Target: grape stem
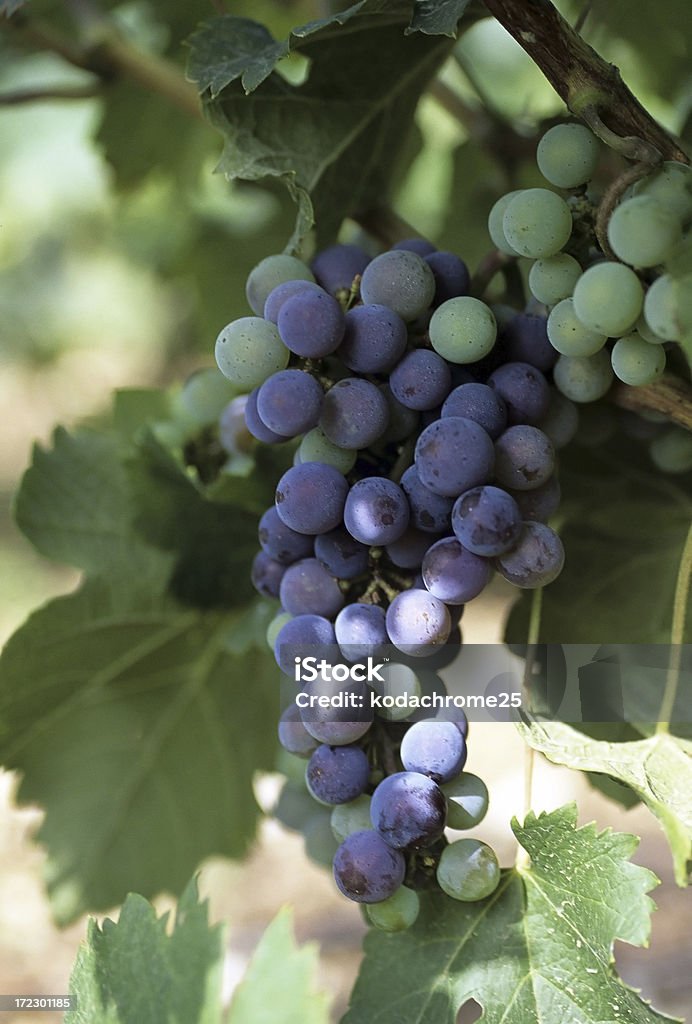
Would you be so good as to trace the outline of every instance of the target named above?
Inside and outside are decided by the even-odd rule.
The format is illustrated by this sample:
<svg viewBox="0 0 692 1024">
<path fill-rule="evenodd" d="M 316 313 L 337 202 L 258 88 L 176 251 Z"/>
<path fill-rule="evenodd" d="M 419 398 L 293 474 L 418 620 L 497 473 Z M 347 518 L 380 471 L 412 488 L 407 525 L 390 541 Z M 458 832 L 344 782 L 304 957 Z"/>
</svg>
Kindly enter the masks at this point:
<svg viewBox="0 0 692 1024">
<path fill-rule="evenodd" d="M 688 609 L 688 600 L 692 575 L 692 524 L 687 535 L 676 582 L 671 630 L 671 648 L 665 689 L 656 730 L 656 734 L 669 733 L 670 723 L 679 685 L 682 649 L 685 632 L 685 626 Z"/>
<path fill-rule="evenodd" d="M 640 161 L 633 166 L 628 168 L 614 180 L 604 193 L 598 207 L 594 230 L 601 249 L 606 256 L 611 259 L 616 259 L 608 241 L 607 232 L 609 220 L 616 206 L 627 189 L 636 182 L 651 172 L 651 164 L 645 161 Z"/>
<path fill-rule="evenodd" d="M 619 381 L 614 385 L 609 395 L 611 401 L 619 407 L 636 412 L 648 411 L 660 413 L 672 422 L 692 432 L 692 384 L 672 374 L 665 374 L 653 384 L 637 387 L 631 387 Z"/>
</svg>

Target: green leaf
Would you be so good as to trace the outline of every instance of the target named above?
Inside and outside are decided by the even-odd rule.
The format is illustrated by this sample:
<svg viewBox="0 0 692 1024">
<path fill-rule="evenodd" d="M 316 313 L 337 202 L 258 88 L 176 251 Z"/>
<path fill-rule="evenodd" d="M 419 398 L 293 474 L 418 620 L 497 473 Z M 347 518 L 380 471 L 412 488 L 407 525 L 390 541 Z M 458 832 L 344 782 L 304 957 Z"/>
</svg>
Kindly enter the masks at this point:
<svg viewBox="0 0 692 1024">
<path fill-rule="evenodd" d="M 141 429 L 149 425 L 154 421 L 166 419 L 172 415 L 172 405 L 170 396 L 167 392 L 154 388 L 123 388 L 116 391 L 113 397 L 113 424 L 116 431 L 120 433 L 126 438 L 134 438 Z"/>
<path fill-rule="evenodd" d="M 8 643 L 0 663 L 0 763 L 22 774 L 18 802 L 38 804 L 47 812 L 37 837 L 48 850 L 47 884 L 55 918 L 65 924 L 88 909 L 104 909 L 120 903 L 129 889 L 150 896 L 163 890 L 180 892 L 199 862 L 209 855 L 242 856 L 254 833 L 258 813 L 251 789 L 252 773 L 274 763 L 277 671 L 260 635 L 261 615 L 254 621 L 244 612 L 221 616 L 186 610 L 167 599 L 135 589 L 131 580 L 111 586 L 94 579 L 74 595 L 54 601 L 32 615 Z"/>
<path fill-rule="evenodd" d="M 406 32 L 419 31 L 428 34 L 441 34 L 456 37 L 458 23 L 463 16 L 471 0 L 415 0 L 413 13 L 410 25 Z"/>
<path fill-rule="evenodd" d="M 689 863 L 692 859 L 692 743 L 663 732 L 642 740 L 618 743 L 591 739 L 567 724 L 556 722 L 535 722 L 530 725 L 518 724 L 519 731 L 530 746 L 542 752 L 552 762 L 580 770 L 606 775 L 630 787 L 657 817 L 667 837 L 673 856 L 676 881 L 683 886 L 689 882 Z"/>
<path fill-rule="evenodd" d="M 373 930 L 365 940 L 365 959 L 343 1024 L 455 1024 L 459 1008 L 473 998 L 485 1009 L 482 1020 L 488 1024 L 525 1024 L 542 1021 L 564 1021 L 573 1024 L 600 1024 L 619 1020 L 634 1024 L 650 1024 L 670 1020 L 649 1007 L 617 977 L 613 964 L 613 945 L 616 938 L 638 945 L 647 943 L 653 904 L 646 894 L 656 883 L 655 875 L 628 862 L 639 841 L 635 837 L 608 831 L 599 834 L 593 824 L 577 829 L 575 806 L 538 816 L 529 815 L 523 826 L 513 822 L 514 833 L 531 858 L 531 867 L 505 872 L 497 892 L 483 902 L 464 904 L 437 893 L 423 896 L 420 918 L 408 932 L 385 936 Z"/>
<path fill-rule="evenodd" d="M 209 926 L 207 902 L 199 902 L 196 882 L 192 880 L 184 891 L 177 906 L 173 928 L 169 931 L 168 912 L 158 919 L 152 905 L 140 895 L 129 893 L 116 923 L 107 918 L 100 927 L 94 919 L 89 922 L 87 940 L 81 947 L 70 981 L 70 993 L 76 997 L 77 1009 L 66 1014 L 65 1024 L 216 1024 L 222 1023 L 222 971 L 224 947 L 222 928 Z"/>
<path fill-rule="evenodd" d="M 277 1007 L 281 1007 L 281 1024 L 329 1024 L 328 997 L 315 989 L 318 966 L 317 948 L 311 944 L 298 948 L 293 935 L 292 912 L 284 907 L 266 930 L 253 956 L 244 979 L 235 992 L 226 1024 L 275 1024 L 277 1017 Z"/>
</svg>

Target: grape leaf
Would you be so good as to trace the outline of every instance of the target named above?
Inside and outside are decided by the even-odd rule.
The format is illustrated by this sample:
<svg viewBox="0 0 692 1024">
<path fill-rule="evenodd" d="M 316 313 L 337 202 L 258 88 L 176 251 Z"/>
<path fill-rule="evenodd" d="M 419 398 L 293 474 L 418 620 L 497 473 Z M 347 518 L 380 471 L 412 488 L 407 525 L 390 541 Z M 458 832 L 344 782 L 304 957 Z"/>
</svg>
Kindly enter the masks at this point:
<svg viewBox="0 0 692 1024">
<path fill-rule="evenodd" d="M 407 33 L 418 31 L 428 34 L 441 34 L 455 37 L 458 23 L 464 14 L 471 0 L 415 0 L 413 13 Z"/>
<path fill-rule="evenodd" d="M 504 872 L 498 891 L 486 901 L 464 904 L 440 894 L 424 894 L 420 918 L 408 932 L 385 936 L 373 930 L 365 940 L 365 959 L 343 1024 L 454 1024 L 459 1008 L 473 998 L 485 1009 L 482 1020 L 488 1024 L 526 1024 L 530 1021 L 568 1021 L 572 1024 L 602 1024 L 621 1020 L 633 1024 L 653 1024 L 671 1019 L 656 1012 L 620 980 L 613 967 L 613 945 L 616 938 L 639 946 L 647 941 L 653 904 L 645 894 L 658 882 L 650 871 L 628 862 L 639 841 L 633 836 L 606 831 L 599 834 L 594 825 L 576 828 L 576 808 L 572 806 L 539 816 L 529 815 L 523 826 L 513 821 L 514 834 L 532 859 L 530 867 Z"/>
<path fill-rule="evenodd" d="M 641 799 L 658 819 L 666 835 L 672 851 L 676 880 L 681 887 L 688 883 L 692 848 L 692 743 L 663 732 L 645 739 L 620 743 L 595 740 L 566 724 L 557 722 L 535 722 L 530 725 L 518 723 L 518 729 L 527 743 L 555 763 L 584 771 L 601 773 L 629 786 Z"/>
<path fill-rule="evenodd" d="M 140 895 L 129 893 L 123 905 L 117 923 L 107 918 L 100 927 L 94 919 L 89 921 L 86 943 L 82 944 L 70 980 L 70 990 L 78 1006 L 66 1014 L 64 1024 L 222 1024 L 222 1002 L 223 931 L 220 926 L 209 927 L 207 902 L 199 902 L 196 882 L 192 880 L 182 894 L 176 910 L 173 928 L 168 935 L 168 912 L 157 919 L 154 907 Z"/>
<path fill-rule="evenodd" d="M 273 763 L 277 709 L 276 669 L 260 634 L 263 619 L 241 611 L 223 616 L 184 609 L 169 599 L 136 588 L 136 579 L 110 584 L 90 579 L 77 594 L 56 600 L 34 613 L 8 643 L 0 661 L 0 763 L 21 773 L 19 803 L 36 803 L 47 811 L 37 837 L 48 850 L 47 883 L 55 917 L 65 924 L 87 909 L 104 909 L 120 902 L 131 888 L 148 896 L 166 889 L 179 893 L 202 858 L 214 854 L 242 856 L 254 833 L 257 811 L 251 788 L 252 773 Z"/>
</svg>

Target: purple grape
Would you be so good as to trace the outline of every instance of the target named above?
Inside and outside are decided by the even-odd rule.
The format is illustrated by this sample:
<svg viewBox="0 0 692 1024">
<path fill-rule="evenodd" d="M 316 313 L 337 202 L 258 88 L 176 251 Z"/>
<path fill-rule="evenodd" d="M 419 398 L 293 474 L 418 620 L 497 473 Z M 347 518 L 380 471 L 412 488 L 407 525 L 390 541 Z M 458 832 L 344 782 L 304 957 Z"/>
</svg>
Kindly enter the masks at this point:
<svg viewBox="0 0 692 1024">
<path fill-rule="evenodd" d="M 307 732 L 301 718 L 300 711 L 296 704 L 292 703 L 282 712 L 278 726 L 278 738 L 283 748 L 295 756 L 307 758 L 317 749 L 317 741 Z"/>
<path fill-rule="evenodd" d="M 360 747 L 352 745 L 332 747 L 323 744 L 318 747 L 311 756 L 306 769 L 306 781 L 308 789 L 314 798 L 323 803 L 330 805 L 348 803 L 364 793 L 369 781 L 369 765 L 367 757 Z"/>
<path fill-rule="evenodd" d="M 383 545 L 390 544 L 401 536 L 407 528 L 410 514 L 408 503 L 404 493 L 398 485 L 389 479 L 381 477 L 366 477 L 355 483 L 348 493 L 344 509 L 344 522 L 347 530 L 354 538 L 364 544 L 373 545 Z"/>
<path fill-rule="evenodd" d="M 371 803 L 371 819 L 374 827 L 389 846 L 399 850 L 429 846 L 443 834 L 446 820 L 446 799 L 439 786 L 426 776 L 414 771 L 404 771 L 386 777 L 375 789 Z"/>
<path fill-rule="evenodd" d="M 550 398 L 550 388 L 544 376 L 539 370 L 525 362 L 508 362 L 491 373 L 487 382 L 503 399 L 507 407 L 509 424 L 537 424 L 547 411 Z"/>
<path fill-rule="evenodd" d="M 430 778 L 438 784 L 448 782 L 461 772 L 466 761 L 467 752 L 464 737 L 454 723 L 445 721 L 420 721 L 409 728 L 401 741 L 400 756 L 405 769 L 410 772 L 417 772 Z"/>
<path fill-rule="evenodd" d="M 453 605 L 466 603 L 480 594 L 491 578 L 491 566 L 489 562 L 468 550 L 455 538 L 449 537 L 436 542 L 428 551 L 423 561 L 422 572 L 424 582 L 431 594 L 440 600 Z"/>
<path fill-rule="evenodd" d="M 466 418 L 449 416 L 430 424 L 421 434 L 417 442 L 415 452 L 415 463 L 421 482 L 437 494 L 456 497 L 463 492 L 488 481 L 492 475 L 494 460 L 493 443 L 486 431 L 476 423 Z"/>
<path fill-rule="evenodd" d="M 433 654 L 437 646 L 445 644 L 451 631 L 451 623 L 449 611 L 443 602 L 427 591 L 422 589 L 412 588 L 397 595 L 391 603 L 386 613 L 386 628 L 391 641 L 399 650 L 413 657 L 426 657 Z"/>
<path fill-rule="evenodd" d="M 407 497 L 411 512 L 411 523 L 417 529 L 429 534 L 437 534 L 447 532 L 449 528 L 450 518 L 454 499 L 437 494 L 428 488 L 421 481 L 415 465 L 409 467 L 401 477 L 401 486 Z"/>
<path fill-rule="evenodd" d="M 436 246 L 426 239 L 417 237 L 401 240 L 392 245 L 391 249 L 395 251 L 406 251 L 415 253 L 420 256 L 424 257 L 437 252 Z"/>
<path fill-rule="evenodd" d="M 322 388 L 317 380 L 304 371 L 295 369 L 287 369 L 274 374 L 261 385 L 257 397 L 257 411 L 262 422 L 272 431 L 285 437 L 294 437 L 304 433 L 313 428 L 318 422 L 324 397 Z"/>
<path fill-rule="evenodd" d="M 561 498 L 561 489 L 557 477 L 553 474 L 542 485 L 529 491 L 516 491 L 510 492 L 519 507 L 523 521 L 530 521 L 547 522 L 558 510 Z"/>
<path fill-rule="evenodd" d="M 355 277 L 362 274 L 370 259 L 369 254 L 359 246 L 354 244 L 335 244 L 318 253 L 312 262 L 311 269 L 317 281 L 327 292 L 334 294 L 340 291 L 350 291 Z"/>
<path fill-rule="evenodd" d="M 234 398 L 223 409 L 218 419 L 219 442 L 227 454 L 232 455 L 248 450 L 248 432 L 245 420 L 245 411 L 248 399 L 248 395 L 242 395 Z"/>
<path fill-rule="evenodd" d="M 386 546 L 386 553 L 392 563 L 399 568 L 406 569 L 417 569 L 421 566 L 424 555 L 435 539 L 428 533 L 423 532 L 409 526 L 401 537 Z"/>
<path fill-rule="evenodd" d="M 393 395 L 389 384 L 383 383 L 379 388 L 387 403 L 389 415 L 387 428 L 381 439 L 382 442 L 399 442 L 405 440 L 415 433 L 419 422 L 418 413 L 401 404 Z"/>
<path fill-rule="evenodd" d="M 264 319 L 276 325 L 278 321 L 280 311 L 284 303 L 290 298 L 302 291 L 322 291 L 318 284 L 304 280 L 290 280 L 276 286 L 270 293 L 264 305 Z"/>
<path fill-rule="evenodd" d="M 337 354 L 344 364 L 351 370 L 360 374 L 374 374 L 389 371 L 397 362 L 405 351 L 408 338 L 406 324 L 397 314 L 384 305 L 370 304 L 357 306 L 347 312 L 345 333 Z"/>
<path fill-rule="evenodd" d="M 280 586 L 286 567 L 268 556 L 264 551 L 259 551 L 254 558 L 251 570 L 251 580 L 256 590 L 265 597 L 278 598 L 280 590 Z"/>
<path fill-rule="evenodd" d="M 268 556 L 285 565 L 289 565 L 301 559 L 310 557 L 313 553 L 313 542 L 312 538 L 294 531 L 285 525 L 279 516 L 275 506 L 271 506 L 261 517 L 258 531 L 260 544 L 263 550 Z"/>
<path fill-rule="evenodd" d="M 508 581 L 521 588 L 530 589 L 545 586 L 552 582 L 560 573 L 564 564 L 564 549 L 558 534 L 548 526 L 539 522 L 526 522 L 518 545 L 495 561 L 497 571 Z"/>
<path fill-rule="evenodd" d="M 453 389 L 442 406 L 441 417 L 463 417 L 479 424 L 494 441 L 507 426 L 507 409 L 503 400 L 493 388 L 481 383 L 473 382 L 463 384 Z"/>
<path fill-rule="evenodd" d="M 244 412 L 245 423 L 250 434 L 258 440 L 268 444 L 279 443 L 289 440 L 286 436 L 283 436 L 269 429 L 261 419 L 258 412 L 257 403 L 260 388 L 258 387 L 248 394 Z"/>
<path fill-rule="evenodd" d="M 433 303 L 436 307 L 451 298 L 469 294 L 470 276 L 467 266 L 456 254 L 445 251 L 436 251 L 423 256 L 425 260 L 432 269 L 436 285 Z"/>
<path fill-rule="evenodd" d="M 281 339 L 289 350 L 300 356 L 307 358 L 318 358 L 328 355 L 337 349 L 343 337 L 345 326 L 345 318 L 340 305 L 335 298 L 322 290 L 317 291 L 304 289 L 299 291 L 282 304 L 279 314 L 277 324 Z"/>
<path fill-rule="evenodd" d="M 395 367 L 390 376 L 389 384 L 394 397 L 403 405 L 417 411 L 430 410 L 440 405 L 448 395 L 451 387 L 451 371 L 446 361 L 436 353 L 425 349 L 414 349 L 405 355 Z"/>
<path fill-rule="evenodd" d="M 333 867 L 335 882 L 341 893 L 352 901 L 368 904 L 381 902 L 394 894 L 404 881 L 406 865 L 403 855 L 389 846 L 376 831 L 365 830 L 350 834 L 339 847 L 334 858 Z"/>
<path fill-rule="evenodd" d="M 309 682 L 296 699 L 301 711 L 301 717 L 307 731 L 322 743 L 334 746 L 339 746 L 354 743 L 366 734 L 372 724 L 373 713 L 370 703 L 368 686 L 364 683 L 349 680 L 346 684 L 322 677 L 318 677 L 314 682 Z M 319 704 L 322 699 L 326 706 Z"/>
<path fill-rule="evenodd" d="M 544 373 L 550 371 L 557 360 L 559 353 L 553 348 L 547 336 L 547 317 L 520 312 L 510 319 L 502 328 L 502 340 L 506 357 L 509 361 L 529 364 Z"/>
<path fill-rule="evenodd" d="M 382 253 L 370 262 L 363 272 L 361 283 L 361 297 L 363 302 L 369 304 L 382 304 L 393 310 L 406 322 L 412 322 L 429 307 L 433 299 L 435 290 L 435 280 L 431 269 L 421 256 L 409 250 L 399 249 Z"/>
<path fill-rule="evenodd" d="M 375 442 L 386 431 L 389 415 L 387 401 L 376 385 L 359 378 L 345 378 L 340 380 L 326 393 L 319 425 L 331 442 L 339 447 L 351 450 L 363 449 Z"/>
<path fill-rule="evenodd" d="M 276 489 L 276 504 L 278 515 L 284 523 L 296 532 L 310 535 L 328 532 L 341 523 L 348 485 L 343 475 L 329 464 L 310 462 L 291 467 L 281 478 Z"/>
<path fill-rule="evenodd" d="M 335 630 L 337 641 L 345 658 L 350 661 L 357 661 L 370 657 L 375 657 L 380 649 L 390 641 L 386 631 L 384 610 L 379 606 L 361 603 L 347 605 L 339 613 L 335 622 Z"/>
<path fill-rule="evenodd" d="M 330 619 L 335 617 L 344 605 L 344 596 L 337 582 L 316 558 L 306 558 L 293 564 L 287 568 L 281 580 L 279 595 L 283 608 L 292 615 L 311 614 L 318 614 Z"/>
<path fill-rule="evenodd" d="M 320 615 L 300 615 L 290 620 L 282 627 L 275 641 L 274 652 L 277 663 L 283 672 L 289 675 L 293 675 L 296 658 L 325 656 L 325 648 L 336 646 L 336 636 L 332 622 Z"/>
<path fill-rule="evenodd" d="M 314 547 L 315 556 L 331 574 L 339 579 L 350 580 L 359 576 L 366 572 L 369 562 L 369 548 L 357 541 L 343 528 L 340 527 L 315 538 Z"/>
<path fill-rule="evenodd" d="M 523 519 L 516 501 L 505 491 L 493 486 L 487 485 L 467 491 L 457 499 L 452 514 L 452 529 L 464 548 L 476 555 L 486 557 L 495 557 L 510 549 L 518 541 L 522 528 Z"/>
<path fill-rule="evenodd" d="M 531 490 L 540 486 L 547 481 L 553 472 L 555 465 L 555 455 L 553 446 L 548 437 L 539 428 L 528 425 L 516 425 L 507 429 L 497 440 L 495 446 L 495 476 L 498 483 L 505 488 L 515 490 Z"/>
</svg>

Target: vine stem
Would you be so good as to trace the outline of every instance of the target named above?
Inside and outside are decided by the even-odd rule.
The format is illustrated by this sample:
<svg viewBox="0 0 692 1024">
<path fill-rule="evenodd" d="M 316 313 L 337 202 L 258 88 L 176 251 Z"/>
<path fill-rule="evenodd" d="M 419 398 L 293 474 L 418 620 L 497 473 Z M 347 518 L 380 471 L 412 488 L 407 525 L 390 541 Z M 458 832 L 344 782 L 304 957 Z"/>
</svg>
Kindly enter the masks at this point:
<svg viewBox="0 0 692 1024">
<path fill-rule="evenodd" d="M 522 688 L 524 694 L 527 693 L 530 680 L 533 673 L 534 656 L 540 633 L 543 598 L 543 588 L 538 588 L 533 591 L 530 613 Z M 524 749 L 524 818 L 532 811 L 533 783 L 535 764 L 535 750 L 526 742 Z M 530 864 L 530 857 L 528 853 L 522 846 L 518 845 L 515 861 L 516 870 L 526 870 Z"/>
<path fill-rule="evenodd" d="M 679 684 L 682 649 L 692 573 L 692 523 L 686 538 L 676 583 L 671 631 L 671 649 L 664 693 L 656 729 L 657 734 L 668 733 Z"/>
<path fill-rule="evenodd" d="M 622 383 L 616 383 L 609 394 L 610 400 L 619 407 L 637 412 L 648 411 L 661 413 L 670 421 L 692 432 L 692 384 L 672 374 L 665 374 L 659 380 L 650 385 L 638 387 L 631 387 Z"/>
</svg>

